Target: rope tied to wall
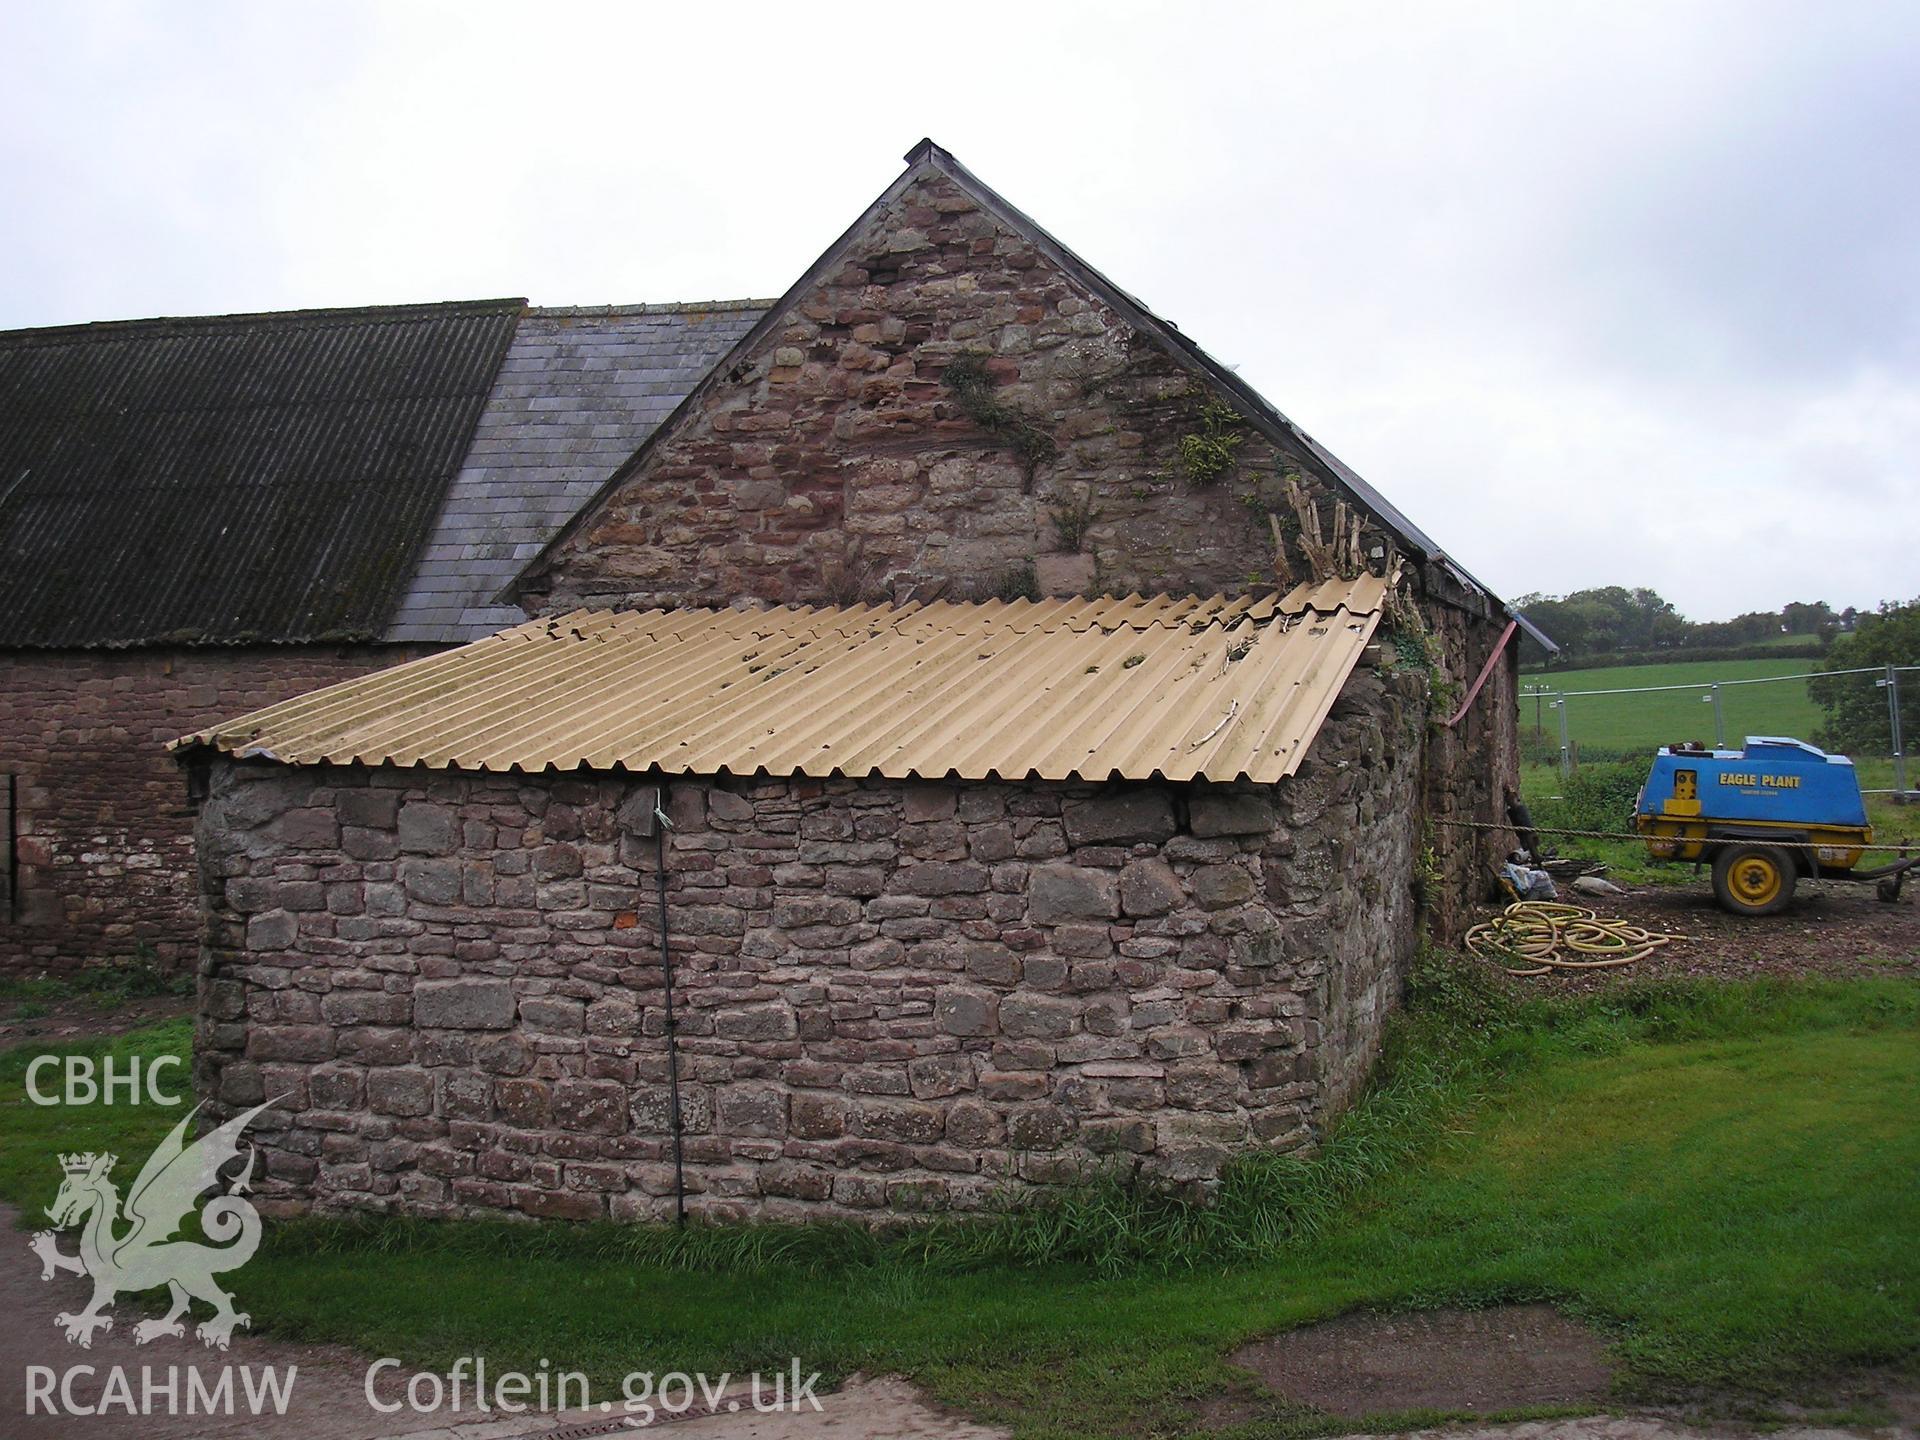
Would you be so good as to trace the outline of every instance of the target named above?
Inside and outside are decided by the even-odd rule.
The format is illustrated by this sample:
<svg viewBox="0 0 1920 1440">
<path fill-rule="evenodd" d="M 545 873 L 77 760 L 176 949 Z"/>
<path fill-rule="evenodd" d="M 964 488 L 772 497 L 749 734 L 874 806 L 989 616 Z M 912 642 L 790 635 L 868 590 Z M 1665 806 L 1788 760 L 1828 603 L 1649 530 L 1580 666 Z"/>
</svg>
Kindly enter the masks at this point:
<svg viewBox="0 0 1920 1440">
<path fill-rule="evenodd" d="M 1616 840 L 1644 843 L 1650 838 L 1688 840 L 1696 837 L 1674 836 L 1650 836 L 1635 832 L 1594 830 L 1534 824 L 1530 828 L 1538 834 L 1565 837 Z M 1488 822 L 1441 818 L 1435 818 L 1425 822 L 1433 826 L 1514 833 L 1517 827 L 1513 822 Z M 1744 843 L 1758 843 L 1785 850 L 1812 850 L 1853 847 L 1849 845 L 1837 847 L 1834 841 L 1797 841 L 1769 838 Z M 1920 854 L 1920 842 L 1883 843 L 1876 841 L 1859 847 L 1866 853 Z M 1709 838 L 1703 838 L 1703 843 L 1716 844 L 1733 843 Z"/>
</svg>

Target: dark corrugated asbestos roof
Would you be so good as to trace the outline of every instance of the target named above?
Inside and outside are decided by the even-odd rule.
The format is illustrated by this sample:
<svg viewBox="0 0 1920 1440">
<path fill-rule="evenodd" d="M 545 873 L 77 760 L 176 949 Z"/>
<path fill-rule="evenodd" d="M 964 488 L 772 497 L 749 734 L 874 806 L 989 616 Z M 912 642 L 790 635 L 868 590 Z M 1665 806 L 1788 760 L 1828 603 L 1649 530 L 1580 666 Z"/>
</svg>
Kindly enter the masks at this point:
<svg viewBox="0 0 1920 1440">
<path fill-rule="evenodd" d="M 414 558 L 465 452 L 525 302 L 508 300 L 124 322 L 0 333 L 0 648 L 367 640 L 379 636 L 409 581 Z"/>
</svg>

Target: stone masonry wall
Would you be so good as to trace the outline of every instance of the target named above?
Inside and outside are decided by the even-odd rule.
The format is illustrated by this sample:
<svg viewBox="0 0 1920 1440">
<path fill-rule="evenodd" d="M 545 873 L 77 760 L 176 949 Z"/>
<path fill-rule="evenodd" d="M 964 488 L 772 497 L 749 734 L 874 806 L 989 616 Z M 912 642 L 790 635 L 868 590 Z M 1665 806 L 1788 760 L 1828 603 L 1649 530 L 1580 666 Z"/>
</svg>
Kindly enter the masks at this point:
<svg viewBox="0 0 1920 1440">
<path fill-rule="evenodd" d="M 1437 608 L 1429 613 L 1435 625 L 1441 675 L 1425 746 L 1423 798 L 1424 843 L 1432 845 L 1437 881 L 1429 898 L 1428 925 L 1435 940 L 1456 943 L 1476 917 L 1475 906 L 1485 898 L 1497 866 L 1519 842 L 1511 830 L 1473 827 L 1508 824 L 1507 803 L 1519 794 L 1518 697 L 1518 644 L 1510 642 L 1474 703 L 1457 726 L 1447 726 L 1504 628 L 1451 609 Z"/>
<path fill-rule="evenodd" d="M 1234 592 L 1273 581 L 1268 509 L 1290 518 L 1282 477 L 1290 470 L 1333 504 L 1305 447 L 1283 454 L 1231 410 L 1200 368 L 1139 330 L 946 175 L 924 173 L 855 236 L 849 258 L 796 298 L 784 317 L 665 433 L 648 457 L 561 546 L 525 601 L 530 609 L 733 603 L 745 596 L 787 604 L 904 597 L 988 598 L 1031 582 L 1043 593 Z M 1181 458 L 1184 437 L 1222 435 L 1232 458 L 1220 474 L 1196 479 Z M 999 434 L 949 382 L 956 361 L 980 371 L 999 415 Z"/>
<path fill-rule="evenodd" d="M 0 902 L 0 970 L 70 970 L 149 955 L 164 968 L 189 967 L 197 952 L 198 914 L 192 842 L 192 814 L 182 773 L 164 743 L 199 727 L 425 653 L 400 647 L 286 647 L 0 653 L 0 773 L 15 776 L 18 889 L 11 912 Z M 0 891 L 7 873 L 0 855 Z"/>
<path fill-rule="evenodd" d="M 673 782 L 667 866 L 691 1208 L 716 1219 L 975 1208 L 1006 1187 L 1059 1184 L 1111 1163 L 1202 1186 L 1236 1148 L 1304 1146 L 1351 1093 L 1377 1046 L 1415 938 L 1411 869 L 1422 706 L 1414 679 L 1356 673 L 1298 776 L 1271 789 L 791 780 Z M 218 1113 L 285 1096 L 261 1121 L 266 1201 L 282 1210 L 380 1209 L 437 1215 L 502 1210 L 565 1218 L 660 1218 L 672 1204 L 662 980 L 653 921 L 656 842 L 636 832 L 656 792 L 640 779 L 291 768 L 214 759 L 198 830 L 206 920 L 196 1080 Z"/>
</svg>

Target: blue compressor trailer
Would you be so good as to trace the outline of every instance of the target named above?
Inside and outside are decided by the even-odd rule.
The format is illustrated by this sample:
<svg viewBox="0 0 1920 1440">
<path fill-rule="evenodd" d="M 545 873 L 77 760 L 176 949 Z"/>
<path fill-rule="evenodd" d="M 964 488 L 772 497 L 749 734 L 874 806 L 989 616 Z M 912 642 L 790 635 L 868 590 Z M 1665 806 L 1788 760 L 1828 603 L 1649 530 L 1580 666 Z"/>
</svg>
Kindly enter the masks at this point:
<svg viewBox="0 0 1920 1440">
<path fill-rule="evenodd" d="M 1743 750 L 1718 750 L 1694 743 L 1659 748 L 1636 803 L 1635 823 L 1653 860 L 1711 864 L 1714 894 L 1722 907 L 1740 915 L 1768 915 L 1786 908 L 1801 877 L 1879 882 L 1880 898 L 1897 901 L 1905 872 L 1920 860 L 1910 859 L 1863 872 L 1857 865 L 1873 837 L 1852 761 L 1793 738 L 1748 736 Z"/>
</svg>

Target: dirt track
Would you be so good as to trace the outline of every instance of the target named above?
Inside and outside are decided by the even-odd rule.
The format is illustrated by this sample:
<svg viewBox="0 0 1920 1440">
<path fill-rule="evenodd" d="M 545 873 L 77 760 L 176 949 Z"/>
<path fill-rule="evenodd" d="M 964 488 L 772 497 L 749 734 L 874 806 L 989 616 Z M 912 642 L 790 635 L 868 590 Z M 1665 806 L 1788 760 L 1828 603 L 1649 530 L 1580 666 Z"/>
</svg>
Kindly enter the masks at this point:
<svg viewBox="0 0 1920 1440">
<path fill-rule="evenodd" d="M 1920 979 L 1920 881 L 1910 884 L 1897 904 L 1877 900 L 1871 887 L 1832 882 L 1802 883 L 1790 908 L 1780 915 L 1758 919 L 1738 918 L 1717 908 L 1705 879 L 1696 884 L 1636 888 L 1624 896 L 1594 897 L 1563 890 L 1561 899 L 1646 928 L 1685 937 L 1636 964 L 1606 971 L 1562 972 L 1521 982 L 1553 991 L 1598 989 L 1636 979 L 1667 978 L 1743 979 L 1761 975 L 1903 976 Z M 1482 919 L 1497 913 L 1489 906 Z"/>
</svg>

